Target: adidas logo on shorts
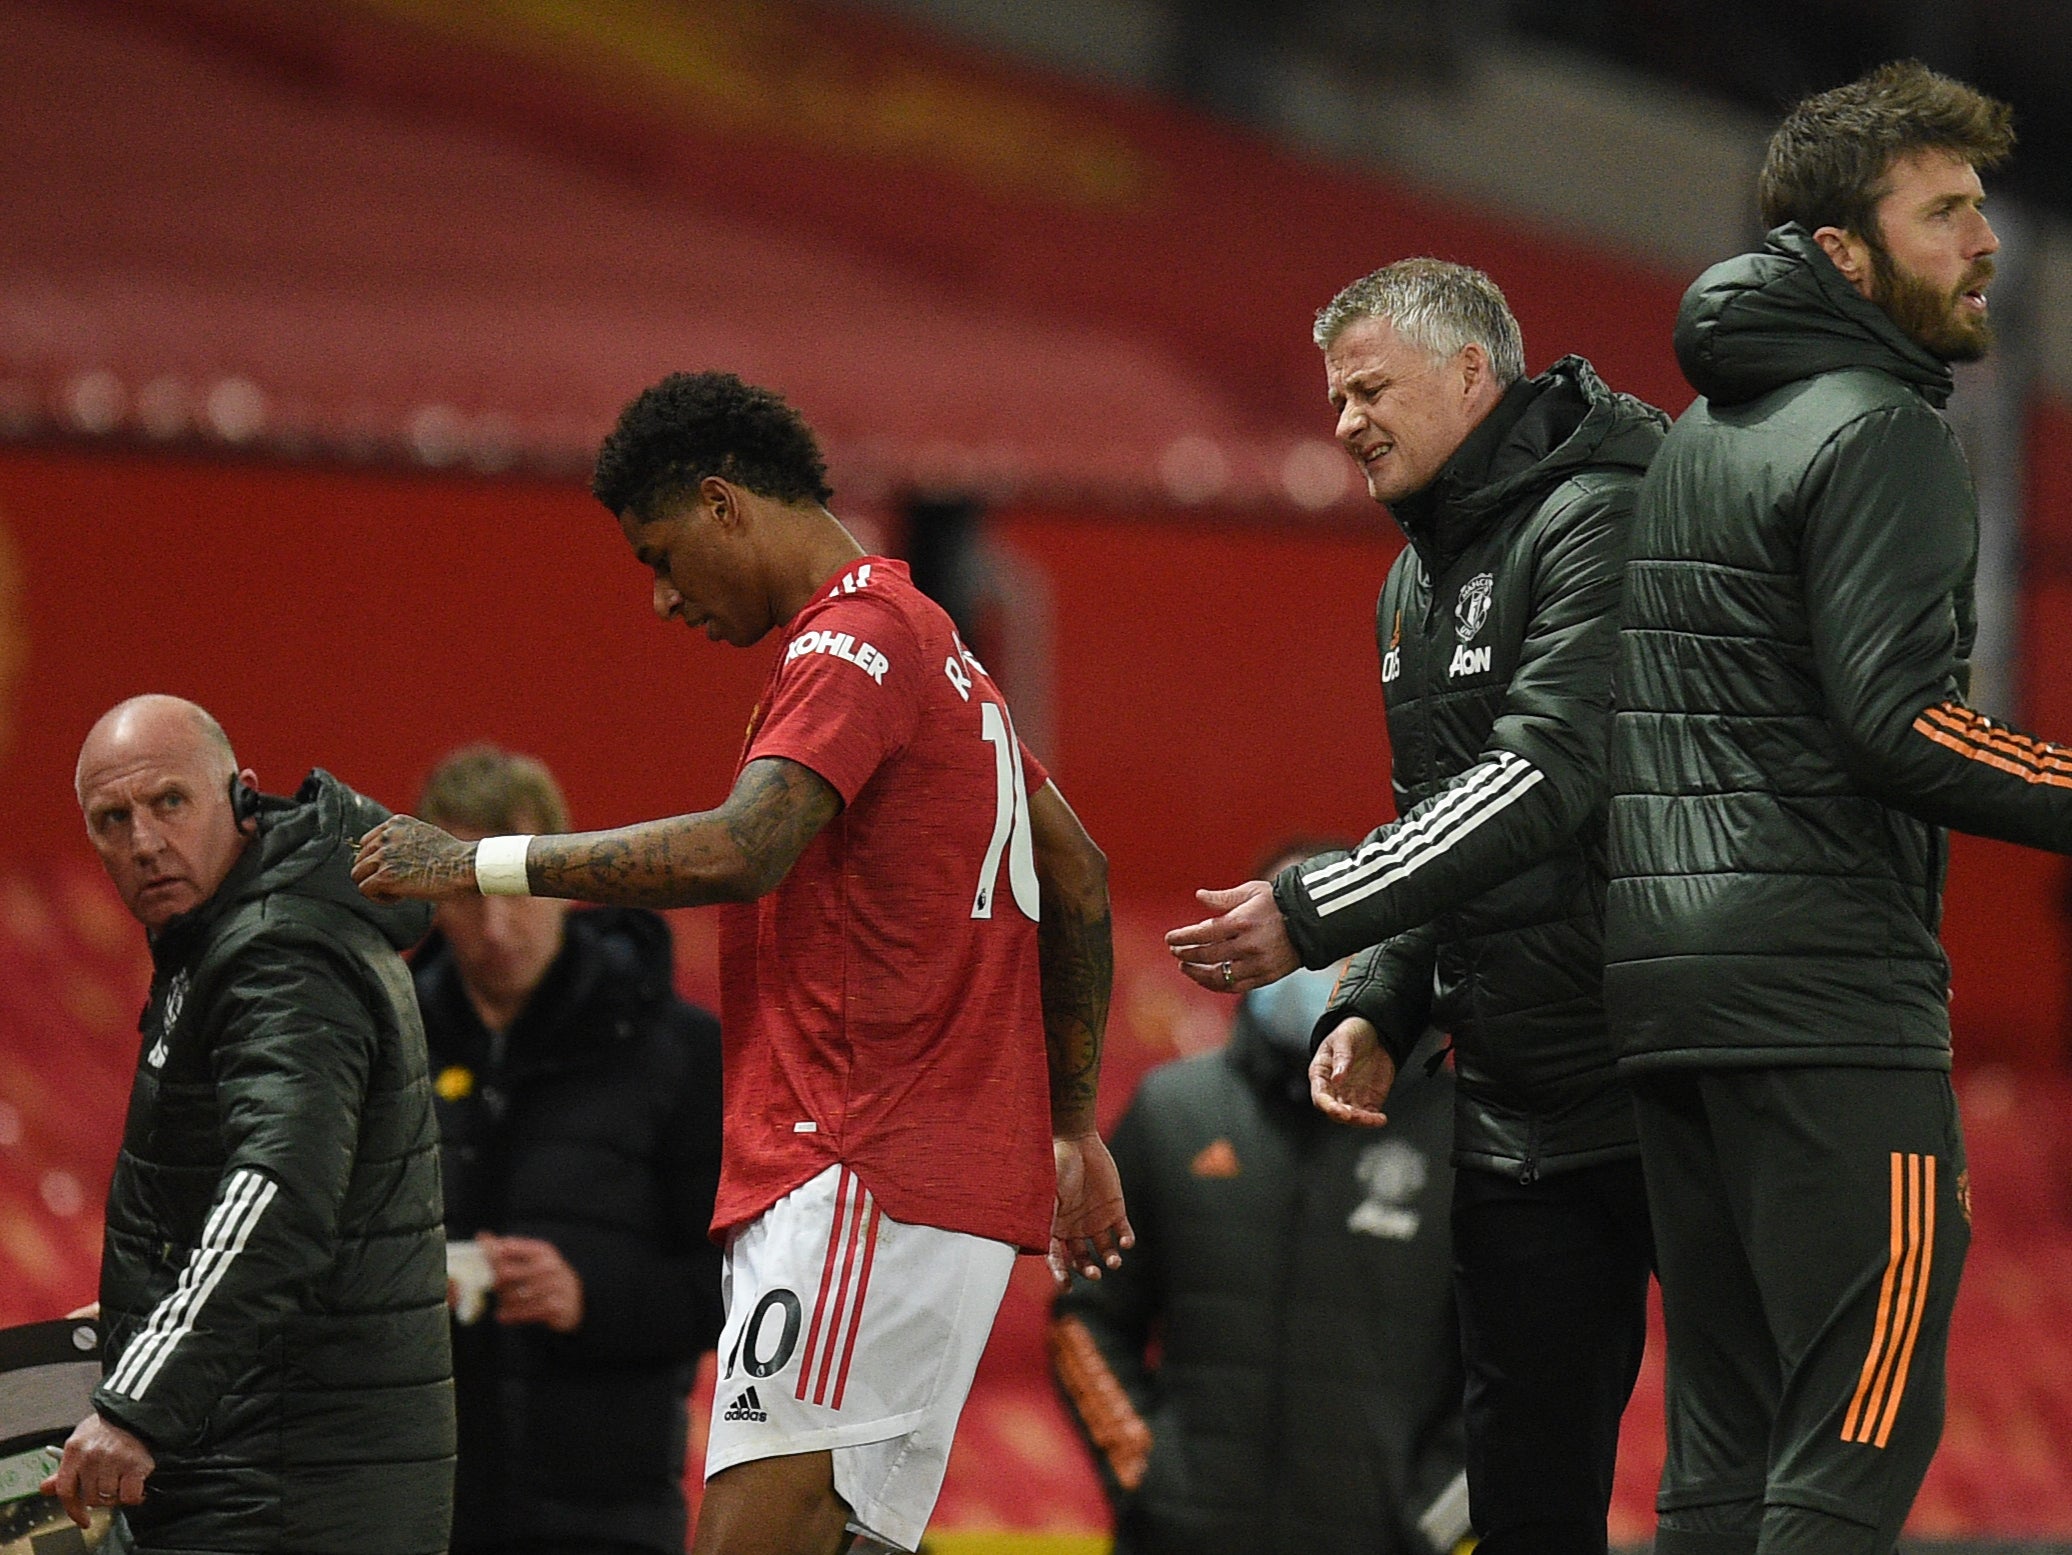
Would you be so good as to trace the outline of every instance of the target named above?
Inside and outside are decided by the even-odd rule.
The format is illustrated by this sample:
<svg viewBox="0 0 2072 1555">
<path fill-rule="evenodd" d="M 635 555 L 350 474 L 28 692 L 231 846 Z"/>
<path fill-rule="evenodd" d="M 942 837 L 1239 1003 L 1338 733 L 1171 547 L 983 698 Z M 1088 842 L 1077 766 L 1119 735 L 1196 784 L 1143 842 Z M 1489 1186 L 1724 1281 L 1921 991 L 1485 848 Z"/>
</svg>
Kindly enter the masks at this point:
<svg viewBox="0 0 2072 1555">
<path fill-rule="evenodd" d="M 723 1421 L 743 1421 L 766 1423 L 769 1417 L 761 1405 L 754 1386 L 750 1386 L 737 1396 L 727 1408 L 722 1417 Z"/>
</svg>

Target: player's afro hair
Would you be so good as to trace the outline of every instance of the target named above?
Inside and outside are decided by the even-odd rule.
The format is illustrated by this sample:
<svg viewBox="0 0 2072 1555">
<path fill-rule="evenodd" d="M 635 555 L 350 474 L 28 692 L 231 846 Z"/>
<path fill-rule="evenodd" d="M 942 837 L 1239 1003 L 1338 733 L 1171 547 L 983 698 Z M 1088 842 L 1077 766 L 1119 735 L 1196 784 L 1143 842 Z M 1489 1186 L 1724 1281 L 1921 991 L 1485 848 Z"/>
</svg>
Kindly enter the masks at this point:
<svg viewBox="0 0 2072 1555">
<path fill-rule="evenodd" d="M 595 497 L 614 514 L 654 517 L 657 503 L 691 490 L 706 476 L 717 475 L 779 502 L 830 501 L 822 452 L 806 422 L 777 393 L 748 384 L 733 373 L 672 373 L 631 401 L 600 448 L 590 485 Z"/>
</svg>

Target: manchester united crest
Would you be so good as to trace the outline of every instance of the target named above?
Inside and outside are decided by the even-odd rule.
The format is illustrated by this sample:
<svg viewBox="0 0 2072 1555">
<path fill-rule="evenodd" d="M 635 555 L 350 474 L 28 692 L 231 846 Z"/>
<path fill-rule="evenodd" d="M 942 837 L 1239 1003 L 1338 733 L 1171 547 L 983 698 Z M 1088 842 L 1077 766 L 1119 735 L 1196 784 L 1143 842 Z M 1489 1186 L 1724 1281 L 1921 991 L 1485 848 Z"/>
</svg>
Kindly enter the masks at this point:
<svg viewBox="0 0 2072 1555">
<path fill-rule="evenodd" d="M 169 1038 L 182 1013 L 190 982 L 189 972 L 183 968 L 169 983 L 163 1005 L 159 1034 L 145 1057 L 145 1063 L 153 1069 L 162 1068 L 169 1055 Z"/>
<path fill-rule="evenodd" d="M 1458 637 L 1463 643 L 1470 642 L 1477 636 L 1485 623 L 1490 609 L 1494 586 L 1494 574 L 1485 572 L 1475 575 L 1462 585 L 1456 604 L 1456 629 Z"/>
</svg>

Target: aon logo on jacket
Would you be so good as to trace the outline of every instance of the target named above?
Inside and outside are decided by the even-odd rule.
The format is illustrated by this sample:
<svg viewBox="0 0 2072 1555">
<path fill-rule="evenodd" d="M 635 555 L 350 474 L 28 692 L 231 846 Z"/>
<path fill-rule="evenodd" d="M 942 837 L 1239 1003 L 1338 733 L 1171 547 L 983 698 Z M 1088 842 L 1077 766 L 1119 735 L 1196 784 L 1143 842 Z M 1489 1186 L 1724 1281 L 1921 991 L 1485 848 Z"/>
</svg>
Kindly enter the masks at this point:
<svg viewBox="0 0 2072 1555">
<path fill-rule="evenodd" d="M 1488 646 L 1473 648 L 1463 645 L 1457 647 L 1448 668 L 1448 678 L 1490 672 L 1493 660 L 1493 648 Z"/>
</svg>

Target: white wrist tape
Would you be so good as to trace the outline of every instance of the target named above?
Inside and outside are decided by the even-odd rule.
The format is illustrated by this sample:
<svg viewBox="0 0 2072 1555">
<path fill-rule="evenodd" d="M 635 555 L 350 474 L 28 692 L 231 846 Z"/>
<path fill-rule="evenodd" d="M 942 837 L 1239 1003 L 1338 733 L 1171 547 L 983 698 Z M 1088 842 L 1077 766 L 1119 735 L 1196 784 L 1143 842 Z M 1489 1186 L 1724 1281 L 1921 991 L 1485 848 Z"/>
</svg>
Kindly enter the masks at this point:
<svg viewBox="0 0 2072 1555">
<path fill-rule="evenodd" d="M 526 862 L 530 835 L 506 835 L 484 838 L 477 845 L 475 856 L 475 875 L 478 891 L 485 896 L 530 896 Z"/>
</svg>

